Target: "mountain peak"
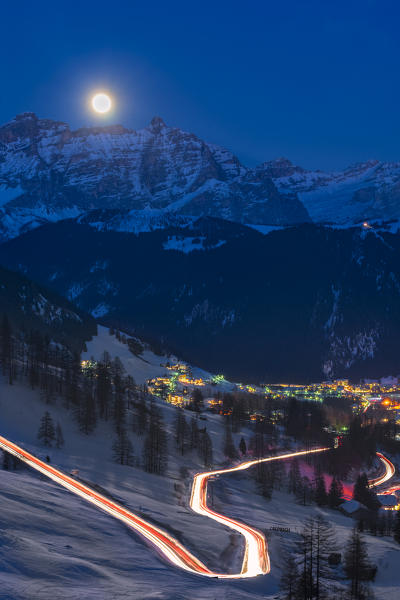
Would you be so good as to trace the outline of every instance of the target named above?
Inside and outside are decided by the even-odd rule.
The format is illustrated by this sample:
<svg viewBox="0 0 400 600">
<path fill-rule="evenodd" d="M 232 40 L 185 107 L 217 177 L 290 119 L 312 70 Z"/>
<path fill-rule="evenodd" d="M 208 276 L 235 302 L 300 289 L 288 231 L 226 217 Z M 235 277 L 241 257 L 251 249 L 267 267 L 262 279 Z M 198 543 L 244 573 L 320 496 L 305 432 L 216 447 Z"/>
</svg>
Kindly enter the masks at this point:
<svg viewBox="0 0 400 600">
<path fill-rule="evenodd" d="M 297 166 L 285 157 L 279 157 L 277 158 L 263 163 L 256 168 L 257 171 L 272 178 L 272 179 L 289 176 L 296 172 L 304 172 L 304 169 L 298 166 Z"/>
<path fill-rule="evenodd" d="M 37 121 L 39 120 L 37 116 L 34 112 L 26 112 L 19 114 L 15 117 L 14 121 L 23 121 L 30 120 Z"/>
<path fill-rule="evenodd" d="M 291 160 L 286 157 L 278 157 L 274 159 L 273 158 L 270 162 L 269 160 L 269 164 L 274 165 L 278 165 L 292 167 L 294 166 L 294 164 Z"/>
<path fill-rule="evenodd" d="M 149 127 L 151 131 L 155 133 L 159 133 L 162 129 L 166 127 L 166 125 L 163 119 L 159 116 L 154 116 L 151 121 Z"/>
<path fill-rule="evenodd" d="M 27 139 L 31 140 L 36 139 L 40 139 L 43 135 L 47 135 L 47 132 L 52 131 L 58 133 L 69 131 L 69 127 L 66 123 L 59 121 L 55 121 L 51 119 L 40 119 L 34 112 L 25 112 L 20 114 L 16 115 L 14 119 L 0 127 L 0 140 L 4 143 L 12 143 L 19 139 Z"/>
<path fill-rule="evenodd" d="M 35 113 L 26 112 L 25 113 L 19 114 L 11 121 L 0 127 L 0 142 L 6 143 L 11 143 L 20 138 L 28 138 L 33 139 L 37 133 L 39 125 L 39 120 Z"/>
<path fill-rule="evenodd" d="M 35 113 L 31 112 L 25 112 L 16 115 L 13 119 L 0 126 L 0 130 L 10 129 L 16 126 L 21 126 L 25 125 L 30 126 L 38 124 L 39 119 Z"/>
</svg>

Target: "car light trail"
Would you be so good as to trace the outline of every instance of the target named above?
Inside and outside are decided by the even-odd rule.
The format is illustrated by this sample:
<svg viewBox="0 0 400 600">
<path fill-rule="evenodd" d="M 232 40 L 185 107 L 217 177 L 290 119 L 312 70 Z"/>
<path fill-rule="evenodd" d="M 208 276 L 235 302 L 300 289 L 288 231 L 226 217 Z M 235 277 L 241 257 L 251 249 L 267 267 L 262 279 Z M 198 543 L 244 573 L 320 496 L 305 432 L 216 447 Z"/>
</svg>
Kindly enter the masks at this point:
<svg viewBox="0 0 400 600">
<path fill-rule="evenodd" d="M 163 556 L 175 565 L 186 570 L 205 575 L 213 575 L 206 566 L 183 547 L 177 540 L 161 529 L 152 525 L 133 513 L 58 470 L 40 460 L 6 439 L 0 436 L 0 447 L 7 451 L 59 484 L 122 521 L 156 546 Z"/>
<path fill-rule="evenodd" d="M 271 462 L 277 460 L 285 460 L 309 454 L 325 451 L 329 448 L 320 448 L 243 462 L 231 468 L 217 470 L 197 474 L 194 478 L 190 503 L 191 508 L 196 512 L 217 521 L 242 534 L 245 539 L 245 548 L 242 566 L 240 573 L 233 574 L 227 573 L 217 573 L 210 570 L 175 538 L 163 530 L 155 526 L 123 507 L 37 458 L 20 447 L 0 435 L 0 447 L 65 488 L 110 514 L 132 528 L 155 546 L 159 553 L 176 566 L 193 573 L 205 576 L 229 579 L 246 578 L 268 573 L 271 569 L 265 536 L 257 530 L 228 517 L 218 514 L 207 506 L 207 485 L 210 477 L 247 469 L 261 462 Z"/>
<path fill-rule="evenodd" d="M 385 468 L 385 473 L 380 477 L 369 480 L 369 487 L 375 487 L 387 482 L 392 478 L 395 473 L 395 468 L 392 462 L 382 454 L 380 452 L 376 452 L 376 454 L 383 464 Z"/>
<path fill-rule="evenodd" d="M 210 477 L 244 470 L 263 462 L 271 462 L 277 460 L 285 460 L 309 454 L 322 452 L 328 450 L 328 448 L 318 448 L 313 450 L 302 451 L 261 459 L 247 461 L 230 468 L 217 470 L 196 474 L 194 478 L 190 503 L 191 508 L 198 513 L 204 515 L 237 531 L 243 535 L 245 539 L 245 549 L 241 573 L 237 575 L 217 575 L 222 578 L 253 577 L 262 574 L 267 574 L 270 570 L 270 562 L 265 537 L 262 533 L 255 529 L 215 512 L 207 506 L 207 485 Z"/>
<path fill-rule="evenodd" d="M 369 487 L 375 487 L 387 482 L 394 476 L 395 472 L 395 468 L 392 462 L 382 454 L 380 452 L 376 452 L 376 456 L 380 459 L 385 469 L 385 473 L 379 477 L 368 480 Z M 389 489 L 380 491 L 381 494 L 389 494 L 398 489 L 399 489 L 399 486 L 395 486 Z M 347 500 L 351 500 L 353 495 L 353 490 L 349 488 L 349 491 L 343 495 L 343 498 Z"/>
</svg>

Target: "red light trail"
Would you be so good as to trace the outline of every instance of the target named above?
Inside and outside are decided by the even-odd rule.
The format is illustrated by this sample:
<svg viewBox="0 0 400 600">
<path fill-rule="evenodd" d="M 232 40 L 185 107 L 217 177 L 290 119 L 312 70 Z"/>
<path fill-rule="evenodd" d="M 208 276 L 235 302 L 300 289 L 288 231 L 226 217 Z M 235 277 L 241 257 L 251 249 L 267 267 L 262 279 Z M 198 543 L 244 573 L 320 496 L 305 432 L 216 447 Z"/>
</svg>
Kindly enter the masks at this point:
<svg viewBox="0 0 400 600">
<path fill-rule="evenodd" d="M 212 571 L 181 544 L 178 540 L 162 529 L 151 524 L 129 510 L 39 459 L 0 435 L 0 447 L 18 458 L 55 482 L 123 522 L 133 529 L 152 544 L 163 557 L 176 566 L 190 572 L 205 576 L 226 579 L 246 578 L 269 573 L 270 565 L 267 543 L 263 533 L 245 524 L 216 512 L 207 505 L 207 496 L 208 482 L 210 478 L 247 469 L 261 462 L 270 462 L 278 460 L 285 460 L 310 454 L 324 452 L 329 448 L 319 448 L 303 451 L 293 452 L 277 456 L 243 462 L 231 468 L 221 469 L 196 474 L 193 481 L 190 505 L 193 511 L 212 519 L 240 533 L 245 538 L 245 547 L 241 571 L 237 573 L 220 573 Z M 385 473 L 380 477 L 370 480 L 370 486 L 377 486 L 387 482 L 395 473 L 394 465 L 380 453 L 376 454 L 385 467 Z"/>
</svg>

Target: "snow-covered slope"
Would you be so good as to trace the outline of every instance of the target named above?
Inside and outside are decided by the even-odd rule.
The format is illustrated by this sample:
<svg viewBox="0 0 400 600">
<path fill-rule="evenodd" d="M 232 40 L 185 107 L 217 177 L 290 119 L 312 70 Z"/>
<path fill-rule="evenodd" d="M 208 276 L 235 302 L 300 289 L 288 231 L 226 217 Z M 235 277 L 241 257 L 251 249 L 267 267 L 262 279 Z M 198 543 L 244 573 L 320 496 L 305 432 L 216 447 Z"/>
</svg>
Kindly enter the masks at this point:
<svg viewBox="0 0 400 600">
<path fill-rule="evenodd" d="M 86 343 L 86 349 L 81 355 L 82 360 L 90 360 L 92 357 L 95 360 L 101 360 L 104 352 L 108 353 L 112 359 L 118 357 L 121 361 L 128 375 L 132 376 L 136 384 L 140 385 L 144 384 L 150 379 L 170 374 L 165 366 L 168 362 L 173 364 L 179 361 L 175 355 L 159 355 L 154 353 L 147 344 L 136 338 L 133 338 L 142 349 L 138 354 L 133 354 L 129 349 L 128 345 L 118 340 L 115 334 L 110 334 L 110 329 L 101 325 L 97 325 L 97 333 L 90 341 Z M 189 365 L 194 377 L 206 380 L 211 378 L 212 374 L 193 365 Z M 227 392 L 232 391 L 235 385 L 227 381 L 220 384 L 219 388 Z"/>
<path fill-rule="evenodd" d="M 400 222 L 400 162 L 388 163 L 373 160 L 353 165 L 342 171 L 328 172 L 306 170 L 294 165 L 286 159 L 278 159 L 259 166 L 254 170 L 262 177 L 271 177 L 279 190 L 283 193 L 296 193 L 314 222 L 348 226 L 361 223 L 365 221 L 376 223 L 395 221 Z"/>
<path fill-rule="evenodd" d="M 258 600 L 277 597 L 282 550 L 300 543 L 300 532 L 307 517 L 322 514 L 335 526 L 339 548 L 343 548 L 351 530 L 352 520 L 336 512 L 311 506 L 303 507 L 296 504 L 292 495 L 275 491 L 270 502 L 255 492 L 254 482 L 247 474 L 224 477 L 213 483 L 213 504 L 216 509 L 266 531 L 271 559 L 271 574 L 251 580 L 227 582 L 192 576 L 163 562 L 152 549 L 120 523 L 51 482 L 29 471 L 5 471 L 0 469 L 0 560 L 2 600 L 77 600 L 83 598 L 93 600 L 133 598 L 171 600 L 204 600 L 216 597 L 227 600 Z M 170 530 L 208 564 L 225 566 L 239 558 L 241 541 L 223 527 L 190 511 L 188 504 L 192 473 L 202 468 L 190 454 L 181 457 L 172 450 L 168 477 L 150 475 L 135 467 L 118 466 L 111 461 L 112 424 L 102 423 L 90 437 L 79 433 L 70 415 L 60 404 L 45 405 L 37 393 L 18 385 L 8 387 L 0 383 L 0 412 L 1 434 L 21 444 L 40 458 L 49 453 L 53 464 L 68 472 L 78 468 L 80 478 L 89 483 L 98 485 L 115 499 L 158 525 Z M 379 568 L 374 590 L 378 600 L 397 600 L 400 581 L 397 567 L 400 549 L 391 539 L 365 535 L 371 556 Z M 62 423 L 66 446 L 61 450 L 40 448 L 36 439 L 37 426 L 45 410 L 50 412 L 54 420 Z M 213 436 L 216 462 L 222 461 L 222 417 L 207 414 L 206 426 Z M 169 429 L 174 416 L 174 407 L 159 404 Z M 141 440 L 131 433 L 136 457 L 140 456 Z M 270 531 L 271 527 L 291 528 L 289 532 Z M 189 468 L 189 476 L 182 477 L 181 467 Z"/>
<path fill-rule="evenodd" d="M 169 360 L 174 360 L 174 357 L 158 356 L 149 349 L 144 346 L 143 352 L 137 356 L 130 351 L 127 345 L 118 340 L 115 335 L 110 335 L 108 328 L 98 325 L 97 335 L 92 338 L 86 345 L 88 349 L 82 355 L 83 361 L 92 358 L 96 360 L 100 360 L 104 352 L 108 352 L 111 358 L 119 357 L 127 373 L 132 376 L 137 384 L 141 385 L 145 383 L 148 379 L 161 376 L 166 373 L 165 363 Z"/>
<path fill-rule="evenodd" d="M 179 598 L 188 589 L 194 598 L 204 598 L 210 583 L 176 570 L 162 561 L 154 550 L 126 528 L 52 483 L 28 471 L 7 472 L 0 469 L 0 494 L 2 509 L 0 519 L 1 526 L 0 565 L 2 576 L 2 599 L 46 600 L 52 598 L 121 598 L 125 597 L 154 598 L 154 580 L 160 588 L 160 598 Z M 71 416 L 61 405 L 46 405 L 37 394 L 20 385 L 8 386 L 0 384 L 0 413 L 1 433 L 18 442 L 41 458 L 50 453 L 52 462 L 67 472 L 79 468 L 79 477 L 91 484 L 100 485 L 105 492 L 152 522 L 171 531 L 203 559 L 218 565 L 224 550 L 230 546 L 230 532 L 193 513 L 188 507 L 190 480 L 181 477 L 180 467 L 184 465 L 196 471 L 199 467 L 196 457 L 174 455 L 172 429 L 176 409 L 169 405 L 160 405 L 169 431 L 170 460 L 168 477 L 151 475 L 135 467 L 122 467 L 111 460 L 114 435 L 112 423 L 100 423 L 92 436 L 81 435 Z M 54 421 L 62 423 L 66 446 L 62 450 L 44 448 L 38 445 L 35 435 L 45 409 L 49 411 Z M 214 437 L 222 429 L 219 416 L 209 416 L 206 425 Z M 131 434 L 136 459 L 140 461 L 143 439 Z M 215 447 L 217 461 L 222 459 L 221 448 Z"/>
</svg>

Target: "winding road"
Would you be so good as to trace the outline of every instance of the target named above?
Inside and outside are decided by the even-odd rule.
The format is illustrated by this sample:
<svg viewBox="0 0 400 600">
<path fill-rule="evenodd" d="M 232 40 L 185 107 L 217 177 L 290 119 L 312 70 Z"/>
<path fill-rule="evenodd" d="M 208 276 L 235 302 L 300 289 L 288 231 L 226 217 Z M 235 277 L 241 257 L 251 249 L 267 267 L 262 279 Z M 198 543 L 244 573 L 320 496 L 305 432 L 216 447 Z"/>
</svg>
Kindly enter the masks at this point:
<svg viewBox="0 0 400 600">
<path fill-rule="evenodd" d="M 315 453 L 324 452 L 329 448 L 320 448 L 290 453 L 258 460 L 246 461 L 234 467 L 196 474 L 193 483 L 190 504 L 193 511 L 197 513 L 208 517 L 242 534 L 245 539 L 245 551 L 241 571 L 237 573 L 220 573 L 212 571 L 188 550 L 175 538 L 165 531 L 146 521 L 134 513 L 59 470 L 42 461 L 25 450 L 7 439 L 0 435 L 0 447 L 65 488 L 98 507 L 130 527 L 151 543 L 163 557 L 176 566 L 193 573 L 205 576 L 226 579 L 246 578 L 268 573 L 270 569 L 270 563 L 265 536 L 259 531 L 238 521 L 218 513 L 207 506 L 207 492 L 208 480 L 212 477 L 247 469 L 261 462 L 270 462 L 278 460 L 284 460 Z"/>
<path fill-rule="evenodd" d="M 134 530 L 151 543 L 163 557 L 176 566 L 193 573 L 204 576 L 225 579 L 247 578 L 269 573 L 270 565 L 267 543 L 263 533 L 254 528 L 216 512 L 207 505 L 207 494 L 208 482 L 210 478 L 247 469 L 261 462 L 270 462 L 278 460 L 286 460 L 302 456 L 327 451 L 328 447 L 288 453 L 278 456 L 246 461 L 230 468 L 215 470 L 196 474 L 193 481 L 190 504 L 193 511 L 212 519 L 240 533 L 245 538 L 245 548 L 241 571 L 237 573 L 220 573 L 212 571 L 179 542 L 178 540 L 162 529 L 153 525 L 134 513 L 59 470 L 42 461 L 7 439 L 0 435 L 0 447 L 65 488 L 98 507 Z M 376 453 L 386 469 L 382 476 L 369 481 L 371 486 L 377 486 L 388 481 L 396 471 L 393 465 L 383 454 Z"/>
</svg>

